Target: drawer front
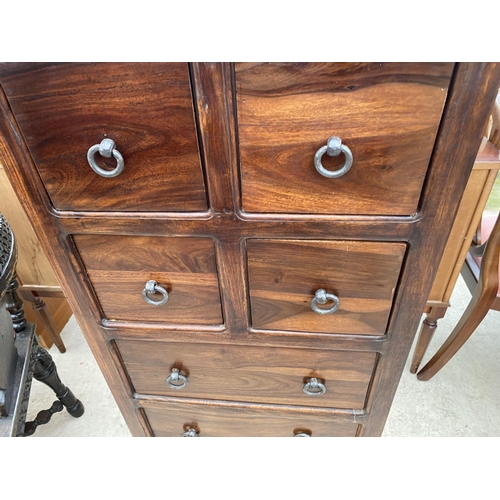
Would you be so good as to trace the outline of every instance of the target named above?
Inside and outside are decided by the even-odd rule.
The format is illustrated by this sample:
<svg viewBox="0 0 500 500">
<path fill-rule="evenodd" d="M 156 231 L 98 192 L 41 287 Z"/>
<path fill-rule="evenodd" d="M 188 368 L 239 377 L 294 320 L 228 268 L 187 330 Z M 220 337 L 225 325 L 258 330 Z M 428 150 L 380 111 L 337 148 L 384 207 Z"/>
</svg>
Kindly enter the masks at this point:
<svg viewBox="0 0 500 500">
<path fill-rule="evenodd" d="M 292 437 L 298 433 L 307 434 L 311 437 L 356 437 L 359 425 L 348 419 L 310 412 L 261 409 L 240 405 L 232 407 L 228 405 L 183 404 L 179 403 L 158 404 L 144 402 L 145 414 L 156 437 L 179 437 L 191 429 L 200 437 Z"/>
<path fill-rule="evenodd" d="M 206 210 L 207 203 L 192 102 L 188 65 L 181 63 L 149 63 L 127 64 L 104 63 L 100 64 L 33 64 L 10 65 L 0 69 L 0 81 L 22 131 L 36 165 L 53 204 L 58 210 L 105 211 L 193 211 Z M 107 137 L 115 141 L 117 151 L 123 156 L 124 168 L 122 173 L 112 178 L 102 177 L 91 168 L 87 158 L 88 150 Z M 106 158 L 97 152 L 93 156 L 98 167 L 111 171 L 118 165 L 115 158 Z"/>
<path fill-rule="evenodd" d="M 105 317 L 112 320 L 165 322 L 184 324 L 222 324 L 222 316 L 213 240 L 209 238 L 184 238 L 84 235 L 73 235 L 75 244 Z M 146 293 L 146 297 L 155 302 L 161 302 L 167 296 L 167 301 L 160 305 L 151 304 L 146 301 L 143 292 L 148 281 L 155 281 L 168 295 L 156 292 Z"/>
<path fill-rule="evenodd" d="M 362 242 L 356 241 L 267 240 L 249 239 L 247 245 L 248 273 L 252 320 L 252 326 L 257 329 L 280 330 L 303 332 L 360 334 L 380 335 L 385 333 L 395 289 L 399 276 L 406 245 L 401 243 Z M 338 309 L 328 314 L 313 311 L 313 306 L 321 310 L 334 310 L 335 301 L 329 299 L 333 296 L 338 297 Z M 325 290 L 329 297 L 325 304 L 320 304 L 319 290 Z"/>
<path fill-rule="evenodd" d="M 278 64 L 241 63 L 235 65 L 239 146 L 243 211 L 251 212 L 381 215 L 412 215 L 416 210 L 442 113 L 453 68 L 452 63 L 385 63 L 369 64 L 347 63 L 292 63 Z M 337 178 L 326 178 L 315 169 L 314 159 L 316 152 L 326 145 L 329 137 L 339 137 L 352 153 L 353 163 L 347 173 Z M 327 170 L 338 170 L 345 164 L 346 154 L 334 158 L 324 153 L 320 161 Z"/>
<path fill-rule="evenodd" d="M 353 409 L 360 409 L 364 407 L 367 391 L 373 372 L 376 354 L 369 352 L 325 351 L 313 350 L 206 344 L 184 344 L 117 340 L 117 346 L 136 392 L 143 394 L 186 397 L 191 398 L 298 405 Z M 321 383 L 326 390 L 323 394 Z M 312 379 L 318 380 L 317 386 Z"/>
</svg>

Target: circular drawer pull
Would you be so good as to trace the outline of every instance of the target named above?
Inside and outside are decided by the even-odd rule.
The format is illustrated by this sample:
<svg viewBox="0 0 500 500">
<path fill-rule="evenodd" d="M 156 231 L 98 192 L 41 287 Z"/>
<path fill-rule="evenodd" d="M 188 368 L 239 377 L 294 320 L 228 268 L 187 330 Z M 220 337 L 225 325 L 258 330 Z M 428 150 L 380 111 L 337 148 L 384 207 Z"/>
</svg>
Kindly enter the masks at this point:
<svg viewBox="0 0 500 500">
<path fill-rule="evenodd" d="M 315 293 L 315 295 L 311 301 L 310 306 L 313 311 L 319 314 L 330 314 L 334 312 L 339 308 L 340 304 L 340 300 L 336 295 L 328 293 L 323 289 L 318 289 Z M 326 309 L 319 308 L 317 305 L 318 304 L 324 305 L 329 299 L 335 303 L 330 308 Z"/>
<path fill-rule="evenodd" d="M 106 138 L 99 143 L 93 146 L 88 150 L 87 159 L 90 166 L 96 173 L 103 177 L 110 178 L 115 177 L 122 173 L 124 166 L 124 161 L 122 156 L 119 151 L 115 147 L 115 143 L 112 139 Z M 114 157 L 118 165 L 112 170 L 107 170 L 98 166 L 95 160 L 95 155 L 98 151 L 102 157 L 109 158 Z"/>
<path fill-rule="evenodd" d="M 142 292 L 142 296 L 146 302 L 152 305 L 158 306 L 166 303 L 168 299 L 168 292 L 162 287 L 158 285 L 156 281 L 150 279 L 146 284 Z M 154 300 L 149 297 L 149 294 L 159 293 L 163 295 L 163 298 L 160 300 Z"/>
<path fill-rule="evenodd" d="M 197 431 L 193 428 L 189 428 L 186 432 L 182 433 L 181 437 L 198 437 L 198 435 Z"/>
<path fill-rule="evenodd" d="M 292 437 L 311 437 L 311 435 L 305 432 L 298 432 Z"/>
<path fill-rule="evenodd" d="M 310 396 L 319 396 L 323 395 L 326 391 L 326 388 L 324 384 L 320 382 L 315 378 L 312 378 L 304 385 L 303 390 L 304 393 Z"/>
<path fill-rule="evenodd" d="M 317 171 L 326 178 L 337 178 L 343 175 L 351 168 L 353 161 L 353 156 L 351 150 L 346 146 L 342 144 L 341 138 L 337 137 L 330 137 L 327 142 L 327 146 L 322 146 L 316 153 L 314 157 L 314 163 Z M 329 156 L 336 157 L 343 153 L 345 156 L 345 162 L 343 167 L 335 171 L 331 171 L 324 168 L 321 161 L 322 157 L 325 153 Z"/>
<path fill-rule="evenodd" d="M 171 373 L 167 378 L 166 381 L 169 387 L 173 389 L 182 389 L 186 386 L 188 382 L 187 377 L 186 377 L 178 372 L 180 371 L 176 368 L 172 368 Z"/>
</svg>

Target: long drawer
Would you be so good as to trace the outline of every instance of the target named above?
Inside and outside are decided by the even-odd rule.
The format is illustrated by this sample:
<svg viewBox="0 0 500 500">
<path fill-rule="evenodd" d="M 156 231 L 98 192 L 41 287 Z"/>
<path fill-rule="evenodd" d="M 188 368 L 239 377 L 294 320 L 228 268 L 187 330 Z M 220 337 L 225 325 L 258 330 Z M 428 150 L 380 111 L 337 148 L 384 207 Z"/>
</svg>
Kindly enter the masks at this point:
<svg viewBox="0 0 500 500">
<path fill-rule="evenodd" d="M 352 418 L 344 417 L 336 417 L 320 413 L 272 408 L 261 408 L 248 405 L 240 405 L 181 403 L 167 403 L 149 402 L 143 401 L 142 405 L 145 410 L 146 417 L 155 436 L 164 437 L 241 437 L 356 437 L 360 426 Z"/>
<path fill-rule="evenodd" d="M 228 345 L 175 343 L 116 340 L 117 345 L 135 391 L 147 395 L 158 395 L 219 400 L 284 404 L 319 407 L 363 409 L 377 354 L 369 352 L 332 351 Z"/>
</svg>

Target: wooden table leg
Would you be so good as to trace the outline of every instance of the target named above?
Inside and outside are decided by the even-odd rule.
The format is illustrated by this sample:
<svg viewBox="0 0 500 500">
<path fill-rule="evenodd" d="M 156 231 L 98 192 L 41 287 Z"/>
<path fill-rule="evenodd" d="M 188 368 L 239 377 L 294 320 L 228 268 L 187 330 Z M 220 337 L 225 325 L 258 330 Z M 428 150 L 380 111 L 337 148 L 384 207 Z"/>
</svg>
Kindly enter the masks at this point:
<svg viewBox="0 0 500 500">
<path fill-rule="evenodd" d="M 422 323 L 412 360 L 410 372 L 414 374 L 416 373 L 431 341 L 437 327 L 437 321 L 445 316 L 448 307 L 431 307 Z"/>
<path fill-rule="evenodd" d="M 25 289 L 18 290 L 24 299 L 31 303 L 32 306 L 35 313 L 56 346 L 61 353 L 66 353 L 66 348 L 59 334 L 52 318 L 46 307 L 46 304 L 36 291 L 33 291 Z"/>
</svg>

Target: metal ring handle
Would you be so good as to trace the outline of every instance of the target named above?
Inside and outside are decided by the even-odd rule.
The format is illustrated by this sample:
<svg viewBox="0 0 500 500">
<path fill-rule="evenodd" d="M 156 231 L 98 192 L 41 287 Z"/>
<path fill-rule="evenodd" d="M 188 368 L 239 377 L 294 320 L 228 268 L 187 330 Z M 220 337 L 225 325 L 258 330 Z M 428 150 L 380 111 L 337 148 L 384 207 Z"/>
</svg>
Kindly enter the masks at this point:
<svg viewBox="0 0 500 500">
<path fill-rule="evenodd" d="M 346 146 L 342 144 L 341 138 L 337 137 L 330 137 L 327 142 L 327 146 L 322 146 L 316 153 L 314 157 L 314 162 L 316 170 L 325 177 L 330 178 L 338 178 L 345 174 L 351 167 L 353 163 L 353 156 L 351 150 Z M 343 153 L 345 156 L 345 162 L 342 168 L 332 171 L 325 169 L 321 161 L 322 157 L 325 153 L 329 156 L 336 157 Z"/>
<path fill-rule="evenodd" d="M 189 428 L 186 432 L 182 433 L 181 437 L 198 437 L 198 433 L 197 433 L 196 429 L 192 428 Z"/>
<path fill-rule="evenodd" d="M 150 279 L 146 284 L 142 292 L 143 297 L 146 302 L 152 305 L 159 306 L 164 304 L 167 302 L 169 294 L 164 288 L 158 285 L 156 281 Z M 155 293 L 159 293 L 163 295 L 163 298 L 160 300 L 154 300 L 149 297 L 149 294 L 153 294 Z"/>
<path fill-rule="evenodd" d="M 170 388 L 179 390 L 182 389 L 187 385 L 188 381 L 187 377 L 179 373 L 179 370 L 176 368 L 172 368 L 171 373 L 167 378 L 166 381 Z"/>
<path fill-rule="evenodd" d="M 121 154 L 115 147 L 115 142 L 111 139 L 105 138 L 100 143 L 90 147 L 87 153 L 87 159 L 90 166 L 97 174 L 103 177 L 110 178 L 118 176 L 124 169 L 124 160 Z M 116 169 L 111 170 L 107 170 L 98 166 L 95 160 L 95 155 L 98 151 L 101 156 L 108 158 L 114 157 L 117 163 Z"/>
<path fill-rule="evenodd" d="M 312 310 L 317 313 L 322 315 L 326 314 L 330 314 L 338 310 L 340 304 L 340 300 L 336 295 L 328 293 L 323 289 L 318 289 L 315 293 L 315 295 L 311 301 L 310 305 Z M 328 300 L 330 300 L 334 302 L 333 306 L 327 309 L 318 308 L 317 304 L 325 305 Z"/>
<path fill-rule="evenodd" d="M 303 392 L 309 396 L 319 396 L 323 395 L 326 391 L 326 386 L 315 378 L 311 378 L 305 383 L 303 388 Z"/>
<path fill-rule="evenodd" d="M 305 432 L 298 432 L 292 437 L 311 437 L 311 435 Z"/>
</svg>

